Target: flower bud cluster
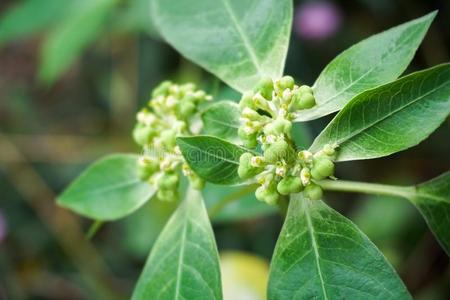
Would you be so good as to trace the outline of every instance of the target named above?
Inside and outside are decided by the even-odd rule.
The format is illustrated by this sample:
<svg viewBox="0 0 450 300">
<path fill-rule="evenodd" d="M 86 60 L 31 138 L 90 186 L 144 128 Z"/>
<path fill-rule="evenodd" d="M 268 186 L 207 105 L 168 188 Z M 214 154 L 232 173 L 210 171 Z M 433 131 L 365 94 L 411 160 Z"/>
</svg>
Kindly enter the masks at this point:
<svg viewBox="0 0 450 300">
<path fill-rule="evenodd" d="M 311 108 L 316 104 L 312 89 L 306 85 L 300 86 L 296 85 L 292 77 L 286 76 L 276 81 L 264 78 L 254 91 L 245 93 L 240 101 L 241 119 L 241 126 L 238 132 L 246 147 L 253 149 L 260 144 L 263 152 L 261 156 L 248 152 L 241 155 L 238 171 L 238 175 L 243 179 L 255 178 L 260 186 L 256 190 L 256 199 L 272 204 L 276 204 L 281 196 L 304 191 L 305 196 L 311 199 L 321 199 L 323 190 L 312 180 L 321 180 L 328 177 L 334 178 L 334 161 L 335 148 L 339 145 L 327 145 L 315 154 L 305 150 L 297 152 L 296 147 L 291 138 L 292 122 L 298 111 Z"/>
<path fill-rule="evenodd" d="M 268 143 L 272 143 L 280 137 L 285 137 L 290 138 L 292 127 L 292 121 L 297 113 L 301 110 L 312 108 L 316 104 L 312 89 L 308 86 L 304 85 L 300 86 L 296 85 L 293 78 L 288 75 L 276 81 L 269 78 L 264 79 L 260 82 L 255 90 L 244 93 L 239 104 L 241 111 L 241 123 L 238 133 L 247 148 L 255 148 L 259 142 L 263 145 Z"/>
<path fill-rule="evenodd" d="M 136 143 L 143 147 L 144 153 L 140 158 L 138 164 L 138 171 L 141 178 L 157 188 L 157 197 L 163 201 L 171 201 L 178 198 L 178 190 L 180 179 L 180 170 L 188 177 L 192 185 L 198 189 L 203 188 L 204 183 L 189 167 L 185 162 L 176 143 L 176 137 L 180 135 L 192 135 L 201 129 L 197 125 L 202 123 L 196 117 L 199 106 L 206 101 L 212 100 L 204 91 L 199 90 L 192 84 L 177 85 L 166 80 L 153 90 L 151 99 L 146 107 L 137 113 L 137 123 L 133 131 L 133 137 Z"/>
</svg>

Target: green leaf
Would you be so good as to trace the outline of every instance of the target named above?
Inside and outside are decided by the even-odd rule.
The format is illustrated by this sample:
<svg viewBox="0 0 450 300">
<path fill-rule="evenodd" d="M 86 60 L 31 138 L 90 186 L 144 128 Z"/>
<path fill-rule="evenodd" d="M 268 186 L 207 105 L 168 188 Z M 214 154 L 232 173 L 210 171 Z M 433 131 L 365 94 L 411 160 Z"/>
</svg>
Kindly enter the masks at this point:
<svg viewBox="0 0 450 300">
<path fill-rule="evenodd" d="M 425 219 L 430 228 L 448 255 L 450 256 L 450 236 L 449 232 L 450 226 L 450 171 L 449 171 L 436 178 L 417 186 L 415 195 L 411 197 L 411 201 L 414 203 Z"/>
<path fill-rule="evenodd" d="M 394 270 L 375 246 L 353 223 L 321 201 L 313 201 L 303 198 L 300 193 L 291 199 L 286 220 L 277 243 L 271 265 L 268 292 L 268 299 L 397 299 L 411 299 L 405 287 Z"/>
<path fill-rule="evenodd" d="M 242 92 L 253 88 L 263 76 L 278 78 L 282 75 L 289 42 L 292 18 L 292 0 L 220 0 L 216 1 L 204 0 L 154 0 L 153 16 L 156 25 L 165 39 L 184 56 L 200 65 L 224 81 L 232 87 Z"/>
<path fill-rule="evenodd" d="M 416 145 L 429 136 L 446 118 L 450 113 L 450 64 L 445 64 L 406 76 L 396 81 L 362 93 L 347 104 L 318 136 L 311 147 L 311 151 L 319 151 L 326 143 L 336 143 L 340 145 L 338 149 L 337 160 L 341 161 L 376 158 L 389 155 Z"/>
<path fill-rule="evenodd" d="M 220 101 L 209 106 L 201 115 L 203 121 L 204 127 L 203 129 L 205 134 L 214 136 L 222 138 L 228 140 L 232 142 L 239 142 L 238 131 L 240 124 L 240 112 L 239 107 L 236 103 L 229 101 Z"/>
<path fill-rule="evenodd" d="M 249 150 L 242 147 L 219 138 L 208 136 L 197 136 L 193 137 L 181 137 L 177 138 L 177 143 L 185 159 L 188 164 L 196 174 L 205 180 L 213 183 L 229 185 L 240 183 L 242 181 L 237 172 L 240 156 Z"/>
<path fill-rule="evenodd" d="M 0 44 L 5 44 L 8 42 L 19 39 L 28 37 L 45 29 L 61 19 L 72 4 L 72 0 L 61 1 L 61 0 L 26 0 L 17 2 L 8 9 L 0 18 Z"/>
<path fill-rule="evenodd" d="M 213 233 L 200 192 L 189 188 L 186 198 L 177 209 L 164 228 L 157 240 L 152 250 L 134 291 L 132 300 L 161 299 L 222 299 L 221 283 L 218 253 Z"/>
<path fill-rule="evenodd" d="M 72 12 L 49 34 L 43 45 L 39 77 L 46 82 L 50 83 L 57 79 L 75 60 L 84 50 L 89 44 L 95 41 L 101 32 L 110 14 L 114 8 L 117 0 L 85 0 L 76 2 L 71 8 Z"/>
<path fill-rule="evenodd" d="M 297 121 L 305 121 L 315 119 L 339 110 L 356 95 L 364 91 L 389 82 L 397 78 L 408 66 L 437 12 L 433 12 L 424 16 L 368 38 L 351 47 L 336 57 L 322 72 L 314 84 L 313 89 L 318 105 L 310 110 L 303 111 L 298 116 Z"/>
<path fill-rule="evenodd" d="M 112 220 L 121 218 L 135 211 L 151 198 L 154 193 L 154 189 L 146 182 L 140 180 L 137 170 L 137 162 L 138 156 L 129 154 L 115 154 L 103 158 L 95 162 L 89 167 L 76 179 L 72 183 L 57 199 L 57 203 L 62 206 L 72 210 L 84 216 L 99 220 Z"/>
</svg>

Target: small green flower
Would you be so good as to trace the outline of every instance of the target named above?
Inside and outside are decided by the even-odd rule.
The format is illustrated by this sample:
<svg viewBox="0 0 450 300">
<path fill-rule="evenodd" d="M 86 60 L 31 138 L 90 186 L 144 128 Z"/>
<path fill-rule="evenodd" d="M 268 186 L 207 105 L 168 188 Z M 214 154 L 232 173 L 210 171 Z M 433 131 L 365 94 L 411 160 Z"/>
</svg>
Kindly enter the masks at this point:
<svg viewBox="0 0 450 300">
<path fill-rule="evenodd" d="M 158 183 L 158 187 L 159 189 L 168 190 L 173 190 L 178 188 L 179 180 L 179 176 L 177 173 L 173 172 L 166 172 L 159 178 Z"/>
<path fill-rule="evenodd" d="M 276 83 L 279 90 L 292 89 L 294 88 L 295 82 L 293 78 L 294 77 L 288 76 L 284 76 Z"/>
<path fill-rule="evenodd" d="M 157 197 L 160 201 L 171 202 L 178 200 L 178 192 L 175 190 L 166 190 L 162 189 L 157 191 Z"/>
<path fill-rule="evenodd" d="M 316 104 L 313 94 L 309 93 L 304 93 L 298 92 L 294 94 L 293 101 L 293 107 L 298 110 L 308 109 L 314 107 Z"/>
<path fill-rule="evenodd" d="M 154 129 L 150 126 L 140 123 L 138 123 L 133 130 L 133 138 L 136 143 L 142 146 L 149 144 L 152 138 L 156 137 L 156 133 Z"/>
</svg>

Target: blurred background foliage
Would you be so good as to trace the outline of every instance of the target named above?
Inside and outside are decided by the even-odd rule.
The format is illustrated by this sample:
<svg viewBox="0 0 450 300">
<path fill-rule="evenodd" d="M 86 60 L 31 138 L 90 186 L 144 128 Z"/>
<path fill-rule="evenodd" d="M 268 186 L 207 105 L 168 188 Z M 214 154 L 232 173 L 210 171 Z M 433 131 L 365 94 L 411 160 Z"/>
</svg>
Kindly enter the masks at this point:
<svg viewBox="0 0 450 300">
<path fill-rule="evenodd" d="M 93 223 L 55 206 L 54 198 L 85 166 L 101 156 L 115 152 L 135 152 L 139 150 L 132 142 L 130 133 L 135 121 L 135 113 L 148 99 L 150 90 L 161 80 L 193 81 L 220 99 L 238 100 L 239 95 L 181 57 L 158 37 L 149 17 L 149 0 L 1 0 L 0 5 L 0 299 L 127 299 L 155 239 L 176 205 L 151 201 L 138 211 L 125 219 L 103 225 L 90 241 L 84 237 Z M 338 53 L 357 41 L 398 24 L 438 9 L 439 13 L 410 67 L 409 72 L 449 61 L 450 49 L 450 3 L 445 0 L 369 0 L 341 1 L 295 1 L 295 17 L 286 71 L 302 82 L 312 84 L 324 66 Z M 416 299 L 450 299 L 450 274 L 449 259 L 429 231 L 420 216 L 405 199 L 329 193 L 326 200 L 345 215 L 351 217 L 385 254 L 397 270 Z M 268 265 L 283 218 L 273 209 L 257 202 L 252 194 L 252 188 L 229 188 L 209 185 L 204 193 L 212 219 L 219 248 L 222 253 L 225 294 L 228 299 L 263 299 Z M 450 169 L 450 122 L 446 121 L 427 141 L 414 148 L 387 158 L 338 164 L 337 173 L 339 178 L 395 184 L 413 184 L 432 178 Z M 332 117 L 327 117 L 295 127 L 299 145 L 306 146 Z M 223 207 L 217 204 L 224 197 L 227 205 Z"/>
</svg>

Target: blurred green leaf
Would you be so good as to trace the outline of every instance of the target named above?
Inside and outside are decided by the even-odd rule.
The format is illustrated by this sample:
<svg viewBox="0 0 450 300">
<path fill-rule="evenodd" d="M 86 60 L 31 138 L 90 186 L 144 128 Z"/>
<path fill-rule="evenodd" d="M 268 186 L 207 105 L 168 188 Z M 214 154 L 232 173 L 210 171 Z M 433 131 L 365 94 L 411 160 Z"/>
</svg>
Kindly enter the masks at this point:
<svg viewBox="0 0 450 300">
<path fill-rule="evenodd" d="M 213 183 L 230 185 L 239 183 L 243 180 L 238 176 L 237 171 L 239 164 L 239 159 L 242 154 L 249 151 L 242 147 L 219 138 L 208 136 L 197 136 L 193 137 L 181 137 L 177 138 L 177 143 L 186 161 L 195 173 L 205 180 Z"/>
<path fill-rule="evenodd" d="M 239 142 L 238 131 L 240 124 L 240 111 L 239 107 L 236 103 L 229 101 L 221 101 L 211 105 L 206 109 L 202 112 L 201 117 L 203 121 L 204 127 L 203 129 L 205 134 L 214 136 L 228 140 L 231 142 Z"/>
<path fill-rule="evenodd" d="M 142 32 L 150 34 L 153 37 L 157 36 L 157 33 L 151 17 L 151 4 L 152 0 L 130 0 L 125 3 L 125 7 L 121 7 L 117 10 L 117 14 L 113 20 L 113 25 L 114 29 L 118 32 L 136 32 L 134 33 Z"/>
<path fill-rule="evenodd" d="M 311 201 L 298 194 L 291 199 L 287 216 L 273 255 L 269 278 L 268 299 L 367 299 L 411 299 L 410 295 L 394 270 L 375 246 L 352 222 L 344 217 L 321 201 Z"/>
<path fill-rule="evenodd" d="M 411 199 L 423 216 L 432 231 L 448 255 L 450 255 L 450 236 L 449 232 L 450 224 L 450 170 L 440 176 L 417 186 L 415 195 Z"/>
<path fill-rule="evenodd" d="M 304 111 L 298 116 L 297 121 L 305 121 L 315 119 L 339 110 L 356 95 L 366 90 L 391 81 L 397 78 L 408 66 L 437 12 L 433 12 L 422 17 L 403 24 L 359 42 L 342 53 L 326 66 L 316 81 L 313 87 L 316 100 L 318 105 L 312 109 Z"/>
<path fill-rule="evenodd" d="M 0 16 L 0 45 L 5 44 L 11 41 L 28 37 L 45 29 L 54 24 L 62 18 L 73 4 L 73 0 L 27 0 L 17 2 L 14 4 Z"/>
<path fill-rule="evenodd" d="M 222 299 L 221 279 L 218 254 L 213 232 L 200 192 L 193 189 L 189 189 L 185 199 L 177 209 L 161 233 L 152 250 L 132 296 L 132 300 L 163 299 Z"/>
<path fill-rule="evenodd" d="M 41 79 L 50 84 L 59 77 L 78 57 L 86 48 L 89 44 L 95 41 L 99 37 L 107 21 L 118 0 L 83 0 L 77 1 L 70 8 L 70 12 L 48 35 L 43 45 L 39 75 Z"/>
<path fill-rule="evenodd" d="M 406 149 L 416 145 L 428 137 L 447 117 L 450 113 L 450 64 L 444 64 L 403 77 L 393 82 L 362 93 L 351 100 L 336 116 L 318 136 L 311 147 L 311 151 L 318 151 L 326 144 L 338 143 L 337 161 L 343 161 L 374 158 L 386 156 Z"/>
<path fill-rule="evenodd" d="M 155 0 L 153 12 L 155 22 L 162 36 L 183 55 L 206 69 L 220 78 L 232 87 L 242 92 L 253 88 L 263 76 L 269 76 L 273 78 L 281 77 L 283 70 L 288 47 L 292 20 L 292 0 L 221 0 L 217 1 L 203 0 Z"/>
<path fill-rule="evenodd" d="M 137 170 L 137 162 L 138 156 L 129 154 L 115 154 L 103 158 L 95 162 L 89 167 L 77 178 L 70 185 L 57 199 L 58 204 L 74 211 L 84 216 L 99 220 L 112 220 L 121 218 L 135 211 L 151 198 L 154 193 L 154 189 L 146 182 L 140 179 Z"/>
</svg>

